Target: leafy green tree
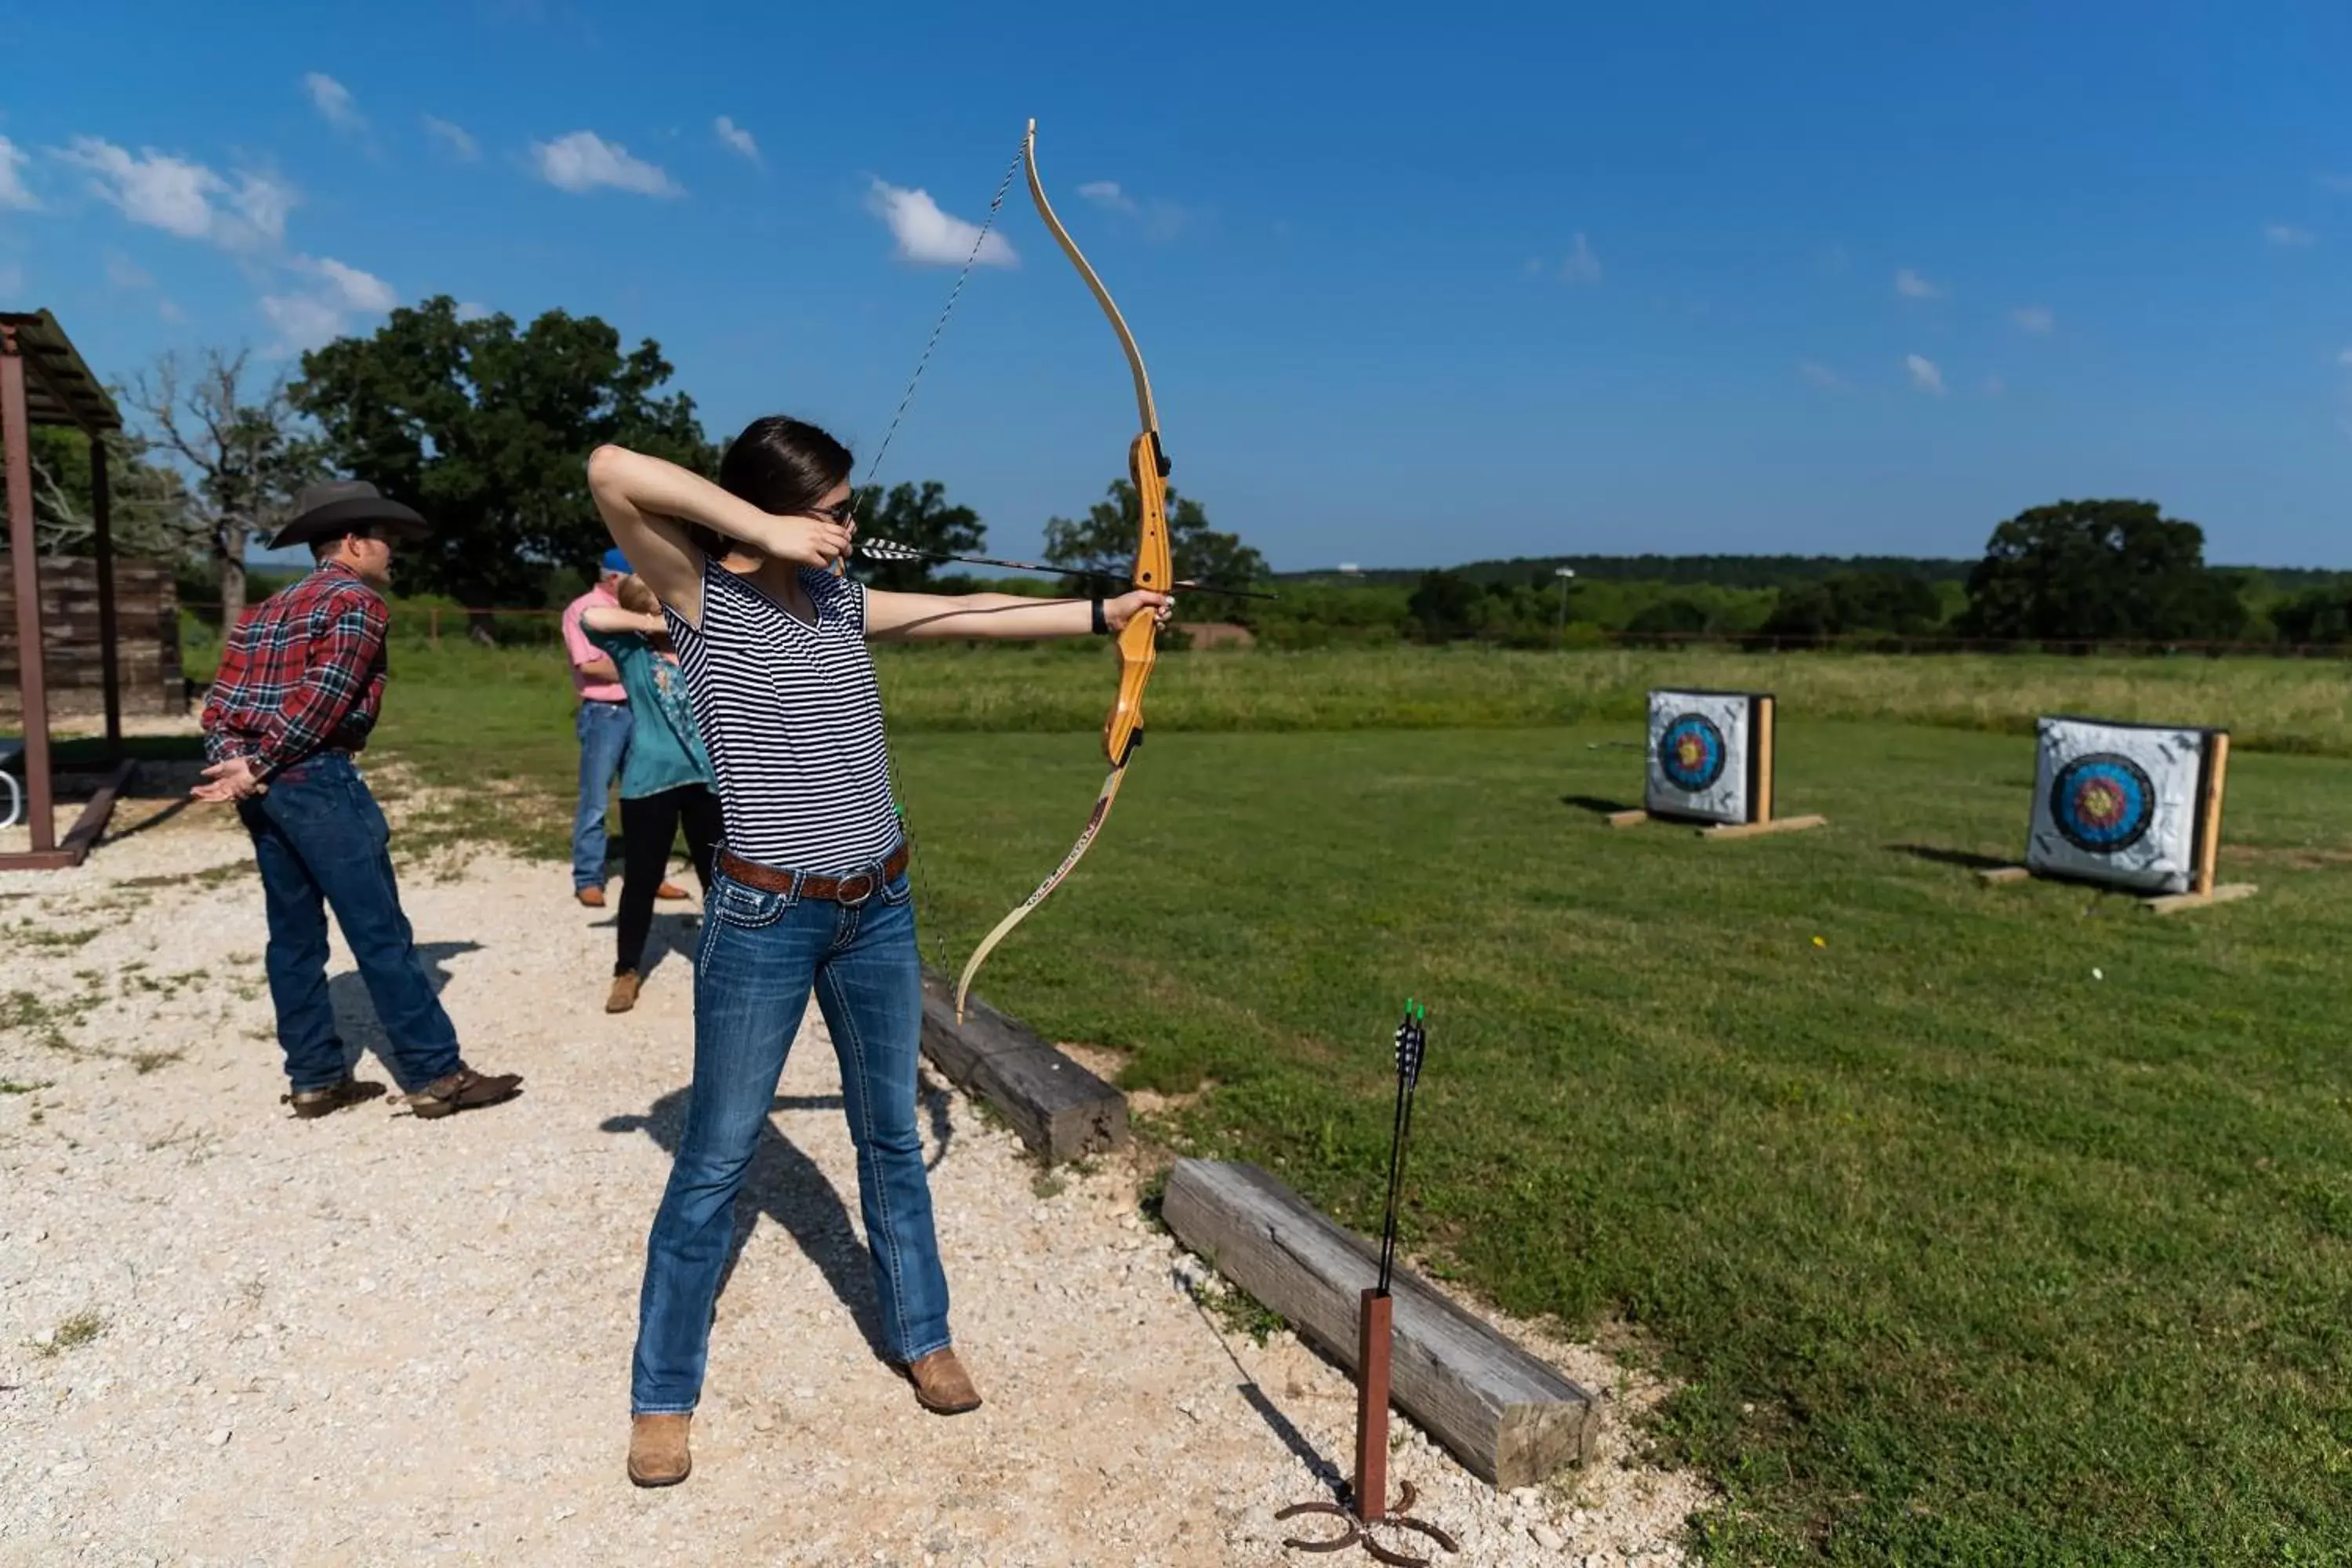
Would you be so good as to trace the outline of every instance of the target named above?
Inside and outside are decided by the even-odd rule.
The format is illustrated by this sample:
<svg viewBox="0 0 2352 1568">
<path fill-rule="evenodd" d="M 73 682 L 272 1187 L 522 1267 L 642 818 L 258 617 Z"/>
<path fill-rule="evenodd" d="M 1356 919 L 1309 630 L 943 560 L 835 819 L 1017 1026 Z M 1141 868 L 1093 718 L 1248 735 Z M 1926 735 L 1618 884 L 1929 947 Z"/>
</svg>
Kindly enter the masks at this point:
<svg viewBox="0 0 2352 1568">
<path fill-rule="evenodd" d="M 2339 646 L 2352 639 L 2352 594 L 2340 587 L 2319 587 L 2307 590 L 2276 605 L 2271 609 L 2271 620 L 2280 641 L 2294 646 Z"/>
<path fill-rule="evenodd" d="M 2032 509 L 1998 526 L 1969 581 L 1969 606 L 1962 624 L 1970 636 L 2041 641 L 2145 640 L 2165 642 L 2232 637 L 2243 629 L 2246 615 L 2236 579 L 2205 566 L 2201 529 L 2192 522 L 2166 518 L 2152 501 L 2112 500 L 2070 501 Z"/>
<path fill-rule="evenodd" d="M 105 437 L 110 532 L 117 555 L 177 563 L 191 549 L 192 532 L 202 526 L 181 473 L 152 459 L 152 445 L 136 431 L 123 430 Z M 41 426 L 29 430 L 29 452 L 37 543 L 40 552 L 86 556 L 95 552 L 96 525 L 89 437 L 74 427 Z M 5 455 L 0 453 L 0 473 L 5 473 Z"/>
<path fill-rule="evenodd" d="M 275 531 L 288 518 L 300 489 L 326 472 L 323 451 L 296 406 L 283 375 L 258 385 L 250 373 L 248 353 L 206 349 L 192 365 L 168 353 L 134 379 L 124 398 L 151 428 L 152 448 L 180 468 L 190 482 L 191 530 L 215 570 L 224 625 L 234 623 L 247 602 L 246 554 L 249 544 Z"/>
<path fill-rule="evenodd" d="M 1139 496 L 1130 479 L 1113 480 L 1104 500 L 1095 504 L 1082 521 L 1055 517 L 1045 523 L 1045 562 L 1063 570 L 1096 572 L 1124 579 L 1131 570 L 1141 523 Z M 1213 531 L 1202 503 L 1181 496 L 1171 487 L 1166 491 L 1167 517 L 1175 579 L 1232 588 L 1248 588 L 1267 575 L 1263 556 L 1234 534 Z M 1076 591 L 1093 591 L 1097 584 L 1090 579 Z"/>
<path fill-rule="evenodd" d="M 1433 570 L 1425 572 L 1407 602 L 1407 614 L 1417 625 L 1423 640 L 1434 643 L 1470 637 L 1477 630 L 1486 595 L 1478 585 L 1453 571 Z"/>
<path fill-rule="evenodd" d="M 305 354 L 292 398 L 322 429 L 327 452 L 338 468 L 417 508 L 435 527 L 431 539 L 403 551 L 403 585 L 444 593 L 470 607 L 537 602 L 551 567 L 585 563 L 605 547 L 606 536 L 585 489 L 585 458 L 597 445 L 614 441 L 709 473 L 717 461 L 688 395 L 661 393 L 673 370 L 649 338 L 624 353 L 618 331 L 600 320 L 549 310 L 522 330 L 505 313 L 461 321 L 454 300 L 443 295 L 398 310 L 370 338 L 344 338 Z M 487 641 L 488 616 L 478 616 L 472 635 Z"/>
<path fill-rule="evenodd" d="M 928 479 L 919 487 L 903 482 L 885 492 L 879 485 L 862 487 L 855 493 L 860 537 L 881 539 L 939 553 L 970 553 L 982 548 L 986 527 L 972 508 L 947 505 L 942 483 Z M 936 562 L 881 562 L 869 560 L 859 562 L 858 573 L 870 585 L 886 590 L 909 592 L 937 587 L 932 579 Z"/>
<path fill-rule="evenodd" d="M 1713 619 L 1706 605 L 1691 597 L 1676 595 L 1655 600 L 1633 616 L 1624 628 L 1630 641 L 1664 646 L 1702 636 L 1714 629 Z"/>
<path fill-rule="evenodd" d="M 1871 572 L 1838 574 L 1815 583 L 1781 588 L 1771 612 L 1759 629 L 1759 637 L 1781 645 L 1817 646 L 1832 639 L 1874 632 L 1902 637 L 1924 636 L 1935 630 L 1941 618 L 1941 603 L 1934 584 L 1896 574 Z"/>
</svg>

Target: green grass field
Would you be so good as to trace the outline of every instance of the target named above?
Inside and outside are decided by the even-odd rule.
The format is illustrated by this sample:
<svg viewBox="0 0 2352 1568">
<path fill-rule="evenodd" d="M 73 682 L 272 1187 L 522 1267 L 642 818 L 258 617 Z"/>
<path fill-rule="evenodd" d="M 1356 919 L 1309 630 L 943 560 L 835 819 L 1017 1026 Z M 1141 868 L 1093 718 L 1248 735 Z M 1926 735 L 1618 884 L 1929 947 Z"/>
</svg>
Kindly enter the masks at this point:
<svg viewBox="0 0 2352 1568">
<path fill-rule="evenodd" d="M 1051 1037 L 1129 1049 L 1129 1086 L 1207 1090 L 1169 1131 L 1192 1148 L 1260 1159 L 1349 1223 L 1374 1221 L 1387 1136 L 1388 1033 L 1408 992 L 1431 1005 L 1409 1244 L 1505 1307 L 1587 1331 L 1618 1321 L 1684 1385 L 1654 1435 L 1664 1453 L 1723 1479 L 1730 1505 L 1702 1529 L 1716 1561 L 1943 1563 L 2325 1563 L 2351 1558 L 2352 1084 L 2343 933 L 2352 927 L 2352 762 L 2243 749 L 2232 757 L 2222 872 L 2263 885 L 2256 900 L 2162 921 L 2080 887 L 1979 888 L 1964 861 L 2021 849 L 2033 762 L 2018 731 L 2041 710 L 2229 723 L 2257 747 L 2352 752 L 2341 666 L 2256 662 L 1499 656 L 1466 650 L 1371 660 L 1351 682 L 1344 655 L 1171 658 L 1152 690 L 1156 730 L 1093 857 L 992 960 L 981 989 Z M 1103 663 L 1058 652 L 886 659 L 929 960 L 950 964 L 1064 852 L 1101 777 L 1091 735 L 1111 686 Z M 447 827 L 560 854 L 572 754 L 562 677 L 546 660 L 460 651 L 400 661 L 383 742 L 428 781 L 496 783 Z M 1780 690 L 1782 809 L 1828 813 L 1826 830 L 1729 844 L 1654 826 L 1612 833 L 1585 802 L 1638 793 L 1636 735 L 1641 690 L 1655 679 Z"/>
</svg>

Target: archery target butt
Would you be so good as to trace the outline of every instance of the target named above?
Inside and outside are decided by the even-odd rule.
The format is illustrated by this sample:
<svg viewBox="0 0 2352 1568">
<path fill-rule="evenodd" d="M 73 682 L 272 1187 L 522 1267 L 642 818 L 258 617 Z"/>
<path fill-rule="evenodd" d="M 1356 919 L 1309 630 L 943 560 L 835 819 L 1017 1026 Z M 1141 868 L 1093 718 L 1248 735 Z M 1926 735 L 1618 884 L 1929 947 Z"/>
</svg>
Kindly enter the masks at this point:
<svg viewBox="0 0 2352 1568">
<path fill-rule="evenodd" d="M 2078 879 L 2153 895 L 2212 892 L 2228 750 L 2226 731 L 2128 723 L 2047 715 L 2037 721 L 2037 765 L 2025 866 L 2034 873 Z"/>
<path fill-rule="evenodd" d="M 1650 815 L 1727 826 L 1758 824 L 1772 820 L 1775 703 L 1770 694 L 1684 689 L 1649 692 L 1644 808 Z"/>
</svg>

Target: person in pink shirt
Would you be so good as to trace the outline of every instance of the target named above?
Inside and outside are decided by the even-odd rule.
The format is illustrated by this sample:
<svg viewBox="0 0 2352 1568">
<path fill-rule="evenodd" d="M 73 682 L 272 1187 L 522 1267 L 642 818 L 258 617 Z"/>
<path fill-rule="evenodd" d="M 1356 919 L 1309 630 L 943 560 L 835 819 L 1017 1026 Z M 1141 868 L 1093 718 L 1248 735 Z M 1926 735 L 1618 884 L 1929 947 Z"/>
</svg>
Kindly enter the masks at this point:
<svg viewBox="0 0 2352 1568">
<path fill-rule="evenodd" d="M 591 607 L 619 605 L 614 588 L 632 569 L 620 549 L 604 552 L 596 585 L 567 605 L 560 622 L 578 703 L 574 724 L 581 749 L 578 799 L 572 832 L 572 877 L 575 897 L 583 905 L 599 909 L 605 904 L 608 803 L 611 788 L 625 760 L 632 726 L 626 693 L 612 660 L 588 639 L 582 616 Z M 656 897 L 670 900 L 686 899 L 686 890 L 664 880 Z"/>
</svg>

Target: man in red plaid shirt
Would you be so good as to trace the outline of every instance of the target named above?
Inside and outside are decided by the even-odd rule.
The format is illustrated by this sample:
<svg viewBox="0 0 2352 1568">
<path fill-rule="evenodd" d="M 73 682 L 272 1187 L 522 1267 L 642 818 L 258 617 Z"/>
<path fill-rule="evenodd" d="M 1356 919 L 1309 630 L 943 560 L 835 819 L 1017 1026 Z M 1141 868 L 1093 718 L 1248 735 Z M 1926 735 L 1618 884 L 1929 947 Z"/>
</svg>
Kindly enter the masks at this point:
<svg viewBox="0 0 2352 1568">
<path fill-rule="evenodd" d="M 270 545 L 309 544 L 316 569 L 247 614 L 229 633 L 202 719 L 210 763 L 198 799 L 234 802 L 255 845 L 270 929 L 266 964 L 296 1116 L 319 1117 L 380 1094 L 382 1086 L 353 1081 L 327 990 L 327 910 L 332 908 L 388 1038 L 383 1056 L 414 1113 L 426 1119 L 509 1099 L 519 1092 L 519 1075 L 483 1075 L 463 1065 L 454 1027 L 439 1002 L 399 903 L 384 817 L 352 760 L 365 745 L 379 714 L 386 675 L 387 587 L 394 540 L 423 537 L 424 519 L 358 480 L 306 488 L 294 518 Z"/>
</svg>

